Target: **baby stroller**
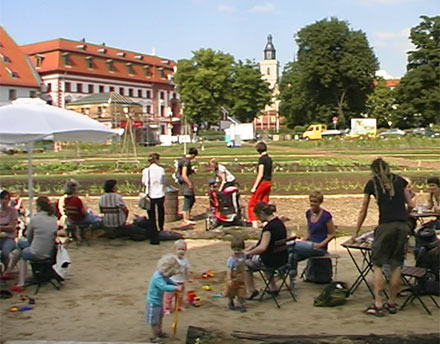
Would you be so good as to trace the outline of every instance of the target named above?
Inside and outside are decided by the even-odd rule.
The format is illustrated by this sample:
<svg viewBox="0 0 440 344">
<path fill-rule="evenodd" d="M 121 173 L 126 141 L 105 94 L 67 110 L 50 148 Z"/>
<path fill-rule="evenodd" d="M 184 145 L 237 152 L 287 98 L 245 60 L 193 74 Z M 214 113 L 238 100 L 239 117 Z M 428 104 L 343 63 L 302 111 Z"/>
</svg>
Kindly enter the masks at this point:
<svg viewBox="0 0 440 344">
<path fill-rule="evenodd" d="M 237 186 L 227 186 L 221 192 L 217 188 L 217 182 L 214 180 L 210 180 L 210 186 L 208 194 L 209 195 L 210 207 L 208 210 L 205 224 L 205 228 L 207 231 L 215 228 L 219 226 L 227 226 L 242 225 L 242 217 L 239 190 Z"/>
</svg>

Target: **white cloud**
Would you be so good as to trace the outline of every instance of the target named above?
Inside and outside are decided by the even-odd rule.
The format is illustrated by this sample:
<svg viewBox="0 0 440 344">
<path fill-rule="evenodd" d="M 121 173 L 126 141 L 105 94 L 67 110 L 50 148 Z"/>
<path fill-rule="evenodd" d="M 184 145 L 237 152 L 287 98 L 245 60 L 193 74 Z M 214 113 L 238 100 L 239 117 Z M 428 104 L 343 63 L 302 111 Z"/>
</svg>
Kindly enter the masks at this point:
<svg viewBox="0 0 440 344">
<path fill-rule="evenodd" d="M 383 77 L 385 79 L 394 79 L 396 78 L 387 72 L 388 71 L 383 70 L 379 70 L 376 72 L 376 76 L 381 77 Z"/>
<path fill-rule="evenodd" d="M 409 28 L 405 28 L 398 32 L 374 32 L 373 35 L 378 38 L 381 39 L 385 40 L 390 39 L 399 39 L 403 38 L 408 39 L 410 31 L 410 29 Z"/>
<path fill-rule="evenodd" d="M 267 3 L 263 5 L 257 5 L 253 7 L 249 10 L 249 12 L 264 13 L 270 12 L 274 10 L 275 8 L 275 6 L 271 3 Z"/>
<path fill-rule="evenodd" d="M 224 5 L 219 5 L 217 8 L 218 11 L 222 13 L 232 13 L 236 12 L 236 8 L 232 6 Z"/>
</svg>

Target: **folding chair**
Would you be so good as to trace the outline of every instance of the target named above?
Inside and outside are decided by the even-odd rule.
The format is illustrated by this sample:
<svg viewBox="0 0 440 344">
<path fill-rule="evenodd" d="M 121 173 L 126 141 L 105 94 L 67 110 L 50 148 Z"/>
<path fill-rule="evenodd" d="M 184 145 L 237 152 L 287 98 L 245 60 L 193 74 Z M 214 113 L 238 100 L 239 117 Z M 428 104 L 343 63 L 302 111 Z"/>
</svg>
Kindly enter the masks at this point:
<svg viewBox="0 0 440 344">
<path fill-rule="evenodd" d="M 295 302 L 297 301 L 296 298 L 287 282 L 290 275 L 291 266 L 288 261 L 287 263 L 277 268 L 264 267 L 256 270 L 260 275 L 265 285 L 260 297 L 259 300 L 262 301 L 266 293 L 270 295 L 276 304 L 278 308 L 281 308 L 277 298 L 281 291 L 284 285 L 286 287 L 290 295 Z M 296 237 L 290 237 L 285 239 L 279 240 L 274 243 L 274 253 L 278 253 L 286 250 L 295 243 Z M 277 277 L 281 282 L 281 283 L 276 291 L 270 291 L 270 285 Z"/>
<path fill-rule="evenodd" d="M 112 237 L 116 237 L 116 230 L 123 224 L 119 223 L 119 218 L 118 218 L 121 212 L 121 208 L 117 206 L 101 206 L 100 204 L 99 209 L 100 207 L 100 213 L 103 214 L 103 222 L 104 228 L 110 238 Z"/>
<path fill-rule="evenodd" d="M 406 292 L 410 292 L 407 298 L 403 304 L 400 309 L 402 310 L 406 305 L 412 302 L 417 298 L 423 307 L 429 315 L 432 315 L 431 311 L 428 308 L 423 301 L 421 297 L 424 296 L 429 296 L 437 308 L 440 308 L 440 306 L 432 295 L 421 295 L 417 287 L 417 285 L 427 277 L 429 270 L 424 268 L 419 267 L 415 267 L 404 266 L 401 271 L 401 275 L 404 282 L 409 288 L 402 290 L 399 294 Z"/>
<path fill-rule="evenodd" d="M 65 205 L 64 210 L 67 217 L 66 226 L 66 231 L 68 235 L 69 240 L 75 242 L 78 247 L 81 243 L 81 240 L 85 240 L 88 246 L 90 246 L 89 240 L 86 238 L 85 234 L 86 230 L 90 230 L 94 227 L 89 224 L 77 224 L 73 223 L 70 219 L 80 214 L 80 210 L 76 207 Z"/>
</svg>

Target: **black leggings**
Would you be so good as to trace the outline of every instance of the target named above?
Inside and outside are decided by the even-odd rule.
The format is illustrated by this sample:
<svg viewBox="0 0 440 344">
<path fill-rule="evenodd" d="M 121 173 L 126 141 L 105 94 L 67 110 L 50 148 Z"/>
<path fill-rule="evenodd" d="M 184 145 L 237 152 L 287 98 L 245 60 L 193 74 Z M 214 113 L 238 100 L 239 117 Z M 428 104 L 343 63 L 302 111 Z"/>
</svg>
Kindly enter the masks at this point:
<svg viewBox="0 0 440 344">
<path fill-rule="evenodd" d="M 163 198 L 157 198 L 155 199 L 151 198 L 151 203 L 150 210 L 147 211 L 148 215 L 148 217 L 151 221 L 157 225 L 158 230 L 162 231 L 164 228 L 164 203 L 165 197 L 161 197 Z M 157 208 L 157 221 L 156 218 L 156 206 Z"/>
</svg>

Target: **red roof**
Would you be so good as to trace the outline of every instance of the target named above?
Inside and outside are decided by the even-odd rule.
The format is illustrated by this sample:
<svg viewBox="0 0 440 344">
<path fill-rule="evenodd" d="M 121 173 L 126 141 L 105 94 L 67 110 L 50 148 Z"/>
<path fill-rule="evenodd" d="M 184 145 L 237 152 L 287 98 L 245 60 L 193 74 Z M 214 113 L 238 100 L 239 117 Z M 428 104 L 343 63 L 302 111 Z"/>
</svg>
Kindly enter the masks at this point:
<svg viewBox="0 0 440 344">
<path fill-rule="evenodd" d="M 20 87 L 40 88 L 40 80 L 38 75 L 34 70 L 27 56 L 7 33 L 1 25 L 0 28 L 0 85 L 6 85 Z"/>
<path fill-rule="evenodd" d="M 168 83 L 168 75 L 173 73 L 175 64 L 172 60 L 105 46 L 106 45 L 97 45 L 80 41 L 74 41 L 60 38 L 53 40 L 25 45 L 20 48 L 30 56 L 35 67 L 37 55 L 41 57 L 41 66 L 35 68 L 41 74 L 46 74 L 49 72 L 67 72 L 73 74 L 81 74 L 93 76 L 144 82 Z M 63 55 L 67 53 L 70 60 L 70 66 L 65 66 Z M 151 72 L 151 76 L 145 76 L 145 66 L 150 66 Z M 93 64 L 93 68 L 89 68 L 87 64 L 87 58 L 91 58 Z M 110 71 L 108 67 L 108 61 L 112 61 L 114 67 L 114 71 Z M 159 71 L 161 67 L 164 72 L 164 78 L 160 78 Z M 127 72 L 131 63 L 132 73 Z"/>
<path fill-rule="evenodd" d="M 394 88 L 400 83 L 400 79 L 388 79 L 384 81 L 386 82 L 386 85 L 390 88 Z"/>
</svg>

